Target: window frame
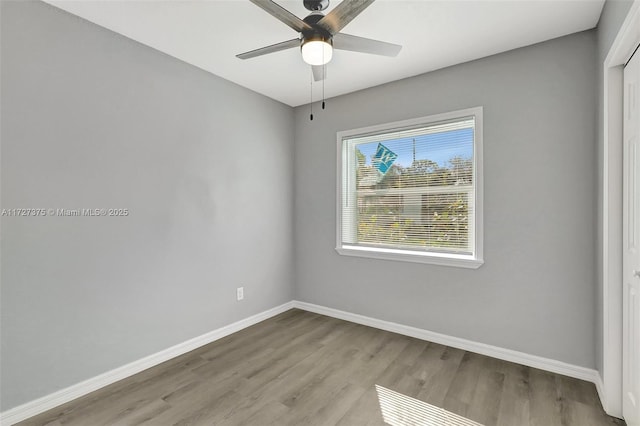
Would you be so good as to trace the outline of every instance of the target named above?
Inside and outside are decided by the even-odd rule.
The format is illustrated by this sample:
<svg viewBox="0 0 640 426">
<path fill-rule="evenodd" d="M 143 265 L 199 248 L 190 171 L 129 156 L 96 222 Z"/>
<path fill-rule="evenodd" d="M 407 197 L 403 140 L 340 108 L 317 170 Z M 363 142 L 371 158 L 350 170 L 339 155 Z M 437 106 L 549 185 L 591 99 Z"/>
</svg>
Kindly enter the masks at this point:
<svg viewBox="0 0 640 426">
<path fill-rule="evenodd" d="M 413 262 L 476 269 L 484 263 L 483 252 L 483 107 L 471 108 L 400 121 L 393 122 L 337 132 L 337 141 L 336 222 L 336 251 L 341 255 L 387 260 Z M 343 192 L 348 190 L 344 187 L 343 181 L 344 171 L 354 176 L 355 170 L 348 169 L 346 150 L 348 149 L 345 140 L 360 137 L 437 124 L 441 122 L 451 121 L 471 117 L 475 117 L 474 128 L 473 161 L 474 168 L 473 181 L 474 217 L 470 227 L 470 234 L 473 238 L 471 255 L 406 249 L 381 248 L 342 244 L 343 228 Z"/>
</svg>

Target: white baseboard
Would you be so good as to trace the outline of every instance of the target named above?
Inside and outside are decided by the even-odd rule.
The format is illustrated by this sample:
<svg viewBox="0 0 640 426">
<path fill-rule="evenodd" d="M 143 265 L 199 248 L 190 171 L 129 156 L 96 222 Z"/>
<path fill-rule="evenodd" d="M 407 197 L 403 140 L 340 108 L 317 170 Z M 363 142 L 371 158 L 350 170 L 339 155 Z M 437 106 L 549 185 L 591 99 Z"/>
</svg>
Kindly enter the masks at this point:
<svg viewBox="0 0 640 426">
<path fill-rule="evenodd" d="M 293 308 L 293 301 L 265 311 L 181 343 L 151 355 L 53 393 L 0 413 L 0 425 L 9 426 L 53 408 L 123 379 L 217 340 Z"/>
<path fill-rule="evenodd" d="M 504 360 L 560 374 L 594 383 L 604 408 L 605 404 L 602 379 L 596 370 L 573 365 L 555 360 L 446 335 L 430 331 L 309 303 L 297 301 L 292 301 L 205 334 L 87 380 L 25 404 L 0 413 L 0 425 L 9 426 L 53 408 L 159 364 L 291 309 L 296 308 L 384 330 Z"/>
<path fill-rule="evenodd" d="M 297 301 L 293 301 L 294 307 L 304 310 L 344 320 L 384 330 L 436 343 L 504 360 L 595 383 L 597 388 L 599 375 L 596 370 L 574 365 L 559 361 L 525 353 L 459 338 L 400 324 L 368 317 L 318 305 Z"/>
<path fill-rule="evenodd" d="M 610 415 L 613 416 L 609 411 L 608 403 L 606 397 L 605 399 L 604 384 L 603 379 L 600 373 L 596 371 L 596 377 L 594 383 L 596 387 L 597 392 L 600 399 L 601 404 L 605 412 Z"/>
</svg>

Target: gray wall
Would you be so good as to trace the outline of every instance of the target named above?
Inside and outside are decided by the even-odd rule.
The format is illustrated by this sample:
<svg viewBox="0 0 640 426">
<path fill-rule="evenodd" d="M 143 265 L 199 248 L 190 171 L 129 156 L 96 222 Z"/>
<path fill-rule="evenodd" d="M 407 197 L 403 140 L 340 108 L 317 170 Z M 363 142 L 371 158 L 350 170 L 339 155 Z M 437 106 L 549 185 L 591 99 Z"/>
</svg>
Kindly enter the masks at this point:
<svg viewBox="0 0 640 426">
<path fill-rule="evenodd" d="M 588 31 L 329 100 L 324 113 L 317 109 L 313 123 L 308 120 L 308 106 L 296 108 L 295 197 L 296 297 L 301 300 L 558 360 L 590 368 L 595 366 L 595 202 L 596 61 L 596 31 Z M 485 264 L 476 270 L 340 256 L 334 251 L 336 217 L 336 131 L 439 113 L 476 106 L 484 106 Z"/>
<path fill-rule="evenodd" d="M 603 140 L 603 114 L 604 110 L 603 103 L 603 65 L 609 50 L 633 2 L 620 0 L 608 0 L 605 4 L 597 27 L 597 47 L 598 53 L 596 66 L 598 74 L 598 118 L 597 141 L 597 168 L 598 172 L 597 181 L 597 237 L 596 244 L 597 252 L 596 264 L 597 268 L 596 305 L 596 367 L 602 375 L 603 371 L 603 302 L 602 298 L 603 286 L 602 276 L 603 258 L 602 248 L 603 244 L 602 214 L 603 202 L 603 166 L 604 162 L 603 155 L 604 151 Z"/>
<path fill-rule="evenodd" d="M 293 130 L 292 109 L 42 3 L 1 1 L 2 66 L 1 208 L 129 208 L 129 217 L 2 217 L 2 312 L 1 331 L 2 411 L 24 403 L 292 299 Z M 246 301 L 235 303 L 235 287 L 244 285 Z"/>
</svg>

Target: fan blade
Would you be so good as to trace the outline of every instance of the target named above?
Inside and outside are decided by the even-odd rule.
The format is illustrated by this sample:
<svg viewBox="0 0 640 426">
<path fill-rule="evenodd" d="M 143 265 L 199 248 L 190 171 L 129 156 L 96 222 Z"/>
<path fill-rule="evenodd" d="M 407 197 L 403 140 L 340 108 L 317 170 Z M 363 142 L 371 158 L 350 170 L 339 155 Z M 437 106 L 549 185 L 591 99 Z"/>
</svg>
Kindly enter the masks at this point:
<svg viewBox="0 0 640 426">
<path fill-rule="evenodd" d="M 304 30 L 314 30 L 311 26 L 287 10 L 283 8 L 273 1 L 271 0 L 250 0 L 250 1 L 293 29 L 298 32 L 302 32 Z"/>
<path fill-rule="evenodd" d="M 240 54 L 236 55 L 237 58 L 242 59 L 247 59 L 288 49 L 291 48 L 300 46 L 300 39 L 294 39 L 272 45 L 250 51 Z"/>
<path fill-rule="evenodd" d="M 335 49 L 359 52 L 393 57 L 397 56 L 403 46 L 366 38 L 340 33 L 333 36 L 333 46 Z"/>
<path fill-rule="evenodd" d="M 326 67 L 325 65 L 322 65 L 318 66 L 312 66 L 312 70 L 314 79 L 314 81 L 320 81 L 325 79 L 326 77 Z"/>
<path fill-rule="evenodd" d="M 339 4 L 329 13 L 323 18 L 316 23 L 316 25 L 324 29 L 333 35 L 338 33 L 342 29 L 366 8 L 372 4 L 374 0 L 344 0 Z"/>
</svg>

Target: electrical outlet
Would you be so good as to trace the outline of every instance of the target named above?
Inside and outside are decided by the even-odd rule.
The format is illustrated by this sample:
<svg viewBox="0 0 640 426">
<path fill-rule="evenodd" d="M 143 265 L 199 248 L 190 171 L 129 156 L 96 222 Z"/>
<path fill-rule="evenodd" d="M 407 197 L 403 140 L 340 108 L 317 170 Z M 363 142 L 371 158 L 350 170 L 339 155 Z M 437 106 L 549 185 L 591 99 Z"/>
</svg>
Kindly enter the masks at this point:
<svg viewBox="0 0 640 426">
<path fill-rule="evenodd" d="M 237 290 L 237 301 L 240 301 L 244 299 L 244 288 L 242 287 L 238 287 Z"/>
</svg>

